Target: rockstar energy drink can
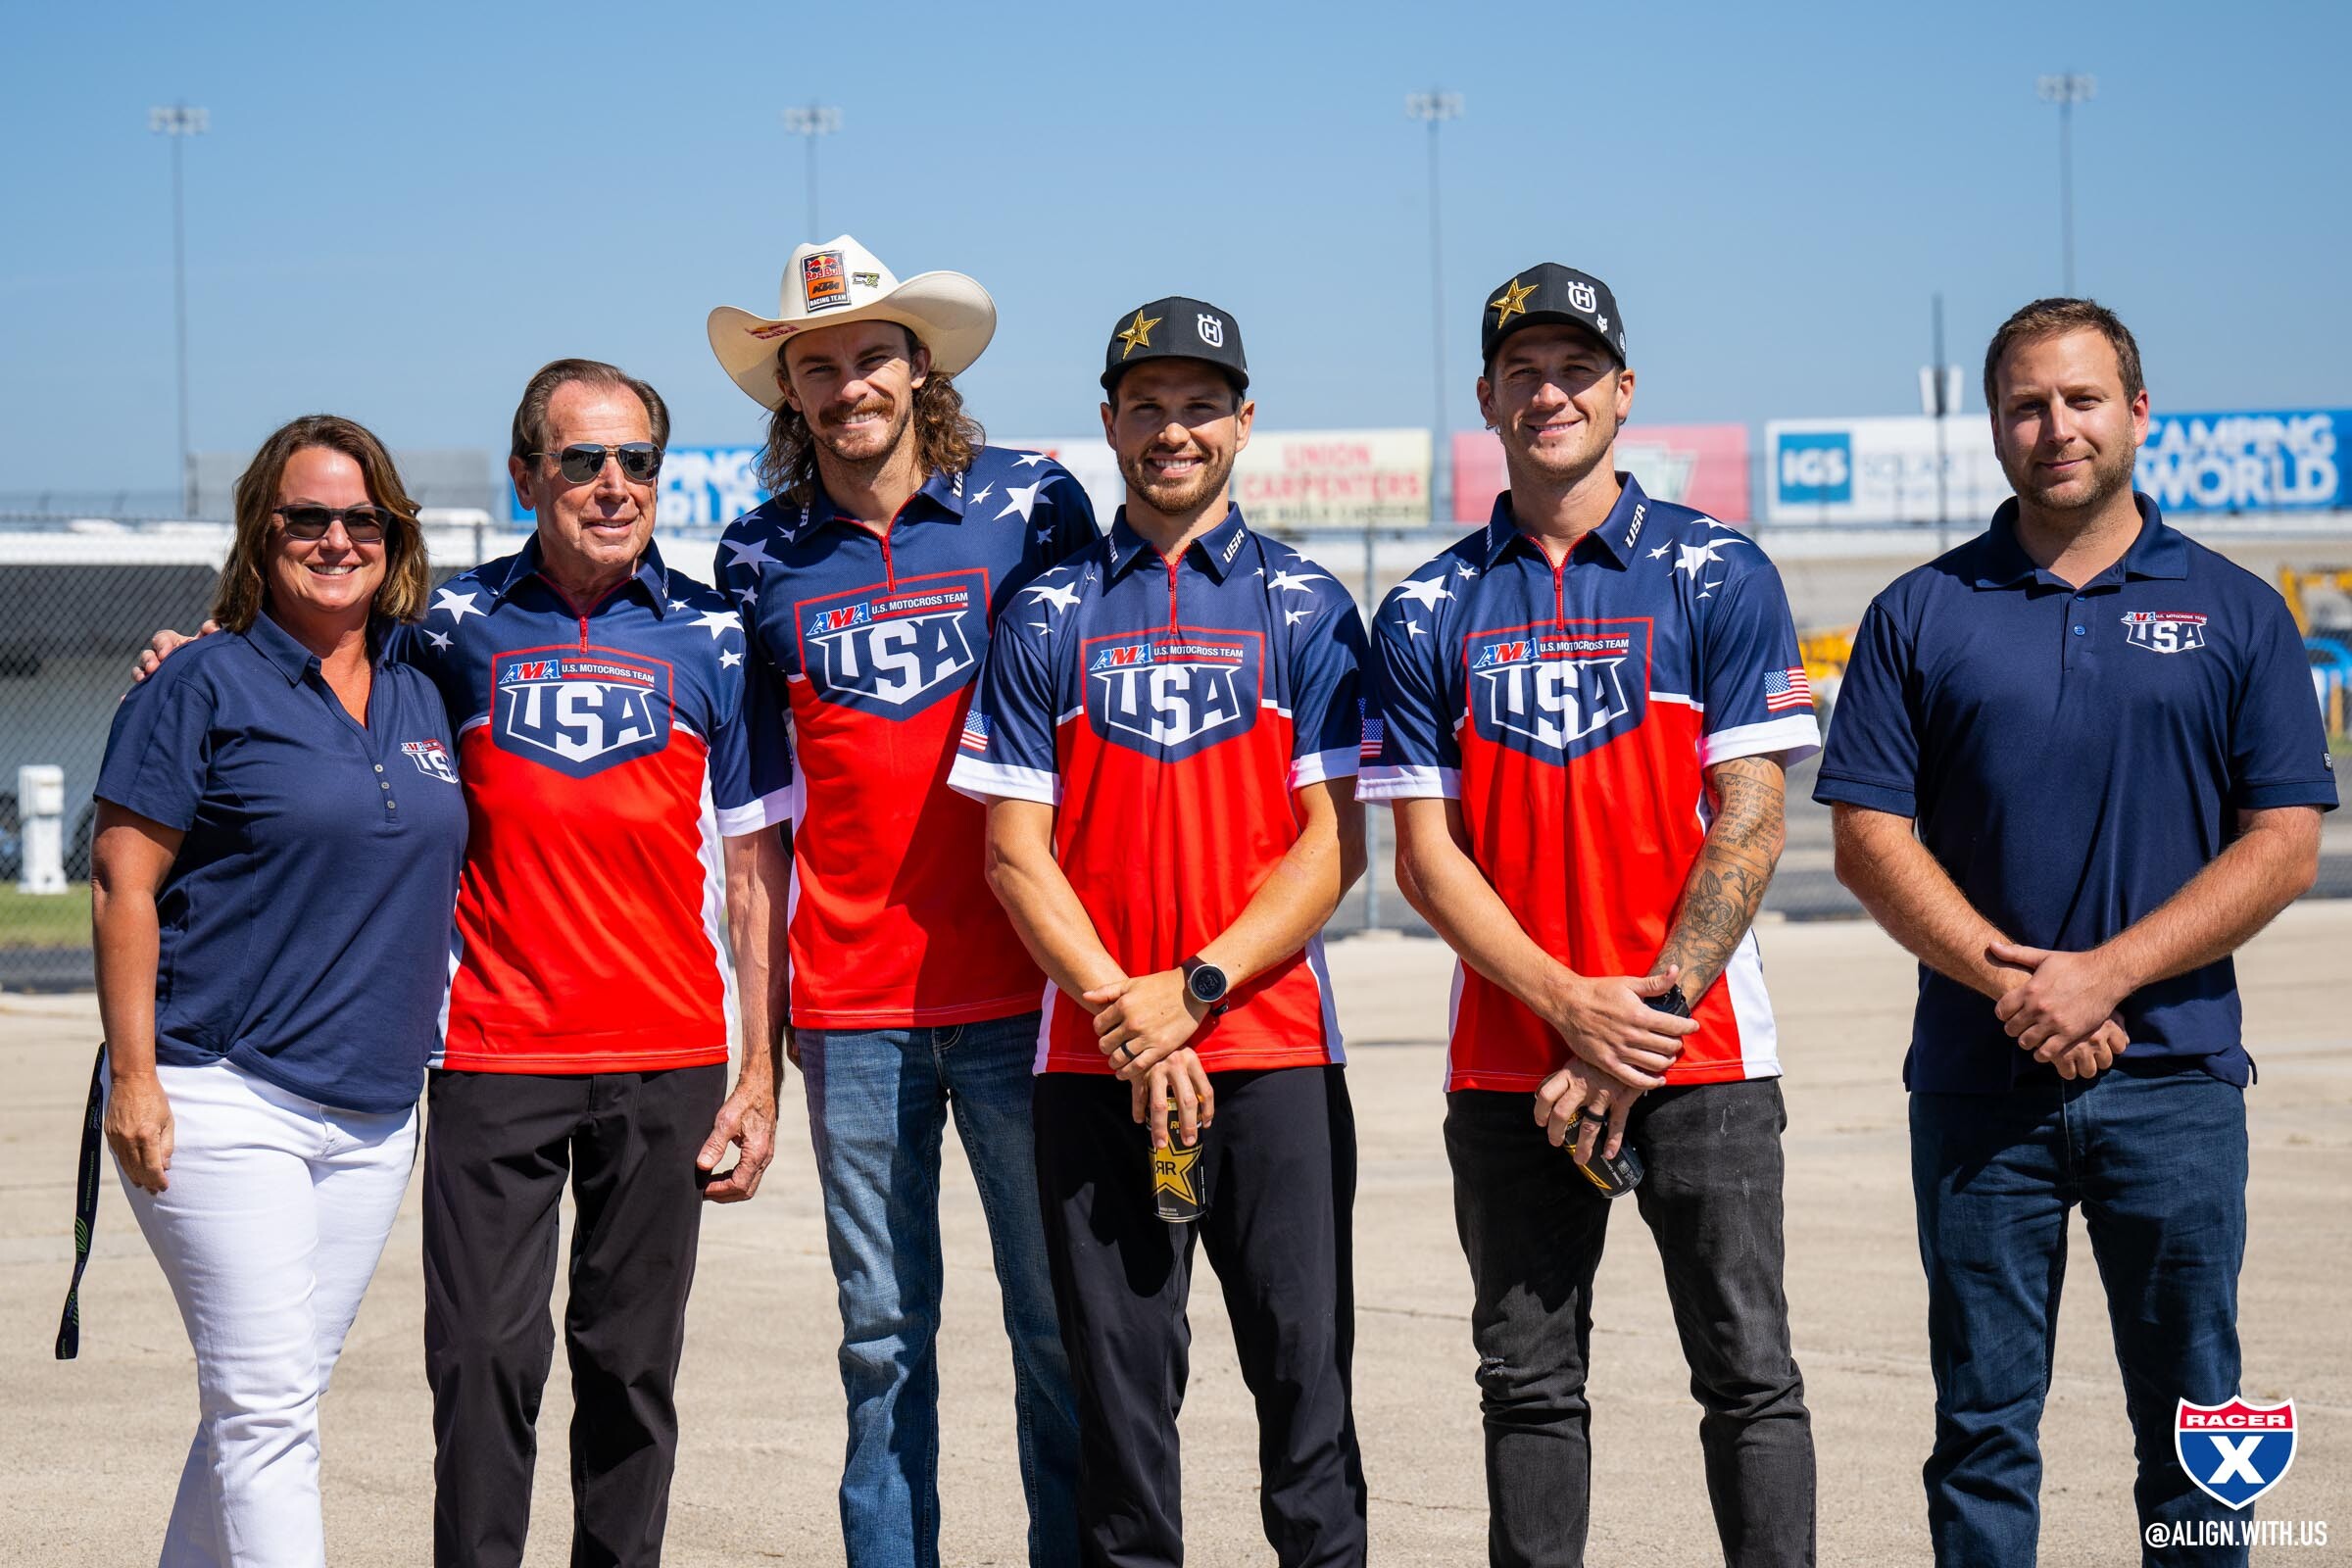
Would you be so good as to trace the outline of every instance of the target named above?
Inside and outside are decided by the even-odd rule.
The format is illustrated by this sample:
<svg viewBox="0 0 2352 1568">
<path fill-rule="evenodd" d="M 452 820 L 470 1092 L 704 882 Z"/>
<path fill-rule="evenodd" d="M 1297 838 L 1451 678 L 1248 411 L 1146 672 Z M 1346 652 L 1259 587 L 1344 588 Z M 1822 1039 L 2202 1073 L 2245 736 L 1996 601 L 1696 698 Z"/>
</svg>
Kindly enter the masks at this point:
<svg viewBox="0 0 2352 1568">
<path fill-rule="evenodd" d="M 1592 1162 L 1577 1161 L 1577 1169 L 1607 1199 L 1618 1199 L 1634 1191 L 1643 1177 L 1644 1165 L 1629 1143 L 1613 1158 L 1601 1152 L 1607 1139 L 1607 1127 L 1603 1120 Z M 1573 1149 L 1586 1119 L 1581 1111 L 1571 1120 L 1561 1146 L 1574 1159 Z"/>
<path fill-rule="evenodd" d="M 1201 1159 L 1209 1130 L 1202 1126 L 1190 1148 L 1182 1144 L 1176 1109 L 1172 1105 L 1167 1118 L 1168 1148 L 1148 1148 L 1152 1168 L 1152 1194 L 1157 1217 L 1171 1224 L 1185 1224 L 1198 1220 L 1205 1209 Z"/>
</svg>

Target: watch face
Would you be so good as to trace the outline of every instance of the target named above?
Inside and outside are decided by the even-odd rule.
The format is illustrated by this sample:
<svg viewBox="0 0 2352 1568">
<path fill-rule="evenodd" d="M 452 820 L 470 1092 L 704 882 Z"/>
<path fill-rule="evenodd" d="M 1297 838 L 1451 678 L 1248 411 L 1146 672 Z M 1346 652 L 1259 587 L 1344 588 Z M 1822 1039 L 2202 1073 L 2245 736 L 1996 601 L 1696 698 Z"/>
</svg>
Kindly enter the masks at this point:
<svg viewBox="0 0 2352 1568">
<path fill-rule="evenodd" d="M 1228 981 L 1223 969 L 1205 962 L 1193 965 L 1187 979 L 1188 990 L 1194 998 L 1205 1004 L 1214 1004 L 1222 1000 L 1228 988 Z"/>
</svg>

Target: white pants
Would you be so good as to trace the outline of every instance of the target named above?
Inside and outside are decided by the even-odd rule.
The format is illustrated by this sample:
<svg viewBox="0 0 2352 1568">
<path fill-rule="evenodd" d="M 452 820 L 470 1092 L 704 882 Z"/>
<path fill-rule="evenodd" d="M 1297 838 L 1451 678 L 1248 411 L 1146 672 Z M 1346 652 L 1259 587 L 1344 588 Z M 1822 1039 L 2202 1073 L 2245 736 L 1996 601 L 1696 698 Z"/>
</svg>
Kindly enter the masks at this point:
<svg viewBox="0 0 2352 1568">
<path fill-rule="evenodd" d="M 318 1404 L 382 1250 L 409 1179 L 416 1140 L 416 1109 L 370 1114 L 336 1110 L 276 1087 L 224 1061 L 201 1067 L 159 1065 L 158 1074 L 173 1115 L 175 1142 L 165 1192 L 154 1196 L 123 1182 L 130 1205 L 175 1295 L 195 1353 L 200 1414 L 160 1557 L 161 1568 L 319 1568 L 325 1561 L 319 1495 Z"/>
</svg>

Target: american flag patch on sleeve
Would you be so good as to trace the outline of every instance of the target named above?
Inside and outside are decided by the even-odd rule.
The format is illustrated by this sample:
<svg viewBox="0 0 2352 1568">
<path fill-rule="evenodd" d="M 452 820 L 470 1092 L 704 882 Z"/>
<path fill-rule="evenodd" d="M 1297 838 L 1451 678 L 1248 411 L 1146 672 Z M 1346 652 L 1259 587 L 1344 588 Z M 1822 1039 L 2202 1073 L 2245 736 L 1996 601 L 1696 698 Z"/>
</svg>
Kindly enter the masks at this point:
<svg viewBox="0 0 2352 1568">
<path fill-rule="evenodd" d="M 989 739 L 989 725 L 987 717 L 981 712 L 975 710 L 967 713 L 958 742 L 960 750 L 978 753 L 987 751 Z"/>
<path fill-rule="evenodd" d="M 1377 760 L 1383 749 L 1385 741 L 1385 722 L 1380 716 L 1370 716 L 1363 720 L 1359 750 L 1359 760 L 1369 761 Z"/>
<path fill-rule="evenodd" d="M 1766 710 L 1775 712 L 1811 706 L 1812 699 L 1808 677 L 1801 665 L 1782 670 L 1766 671 L 1763 681 Z"/>
</svg>

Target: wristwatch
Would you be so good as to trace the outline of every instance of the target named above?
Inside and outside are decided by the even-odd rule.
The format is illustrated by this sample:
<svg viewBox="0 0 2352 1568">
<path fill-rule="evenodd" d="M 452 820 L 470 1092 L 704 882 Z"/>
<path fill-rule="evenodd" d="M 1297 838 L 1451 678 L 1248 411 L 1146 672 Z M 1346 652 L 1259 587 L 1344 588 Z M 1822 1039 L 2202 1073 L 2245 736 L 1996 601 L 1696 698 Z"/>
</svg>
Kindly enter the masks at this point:
<svg viewBox="0 0 2352 1568">
<path fill-rule="evenodd" d="M 1691 1010 L 1688 1000 L 1679 985 L 1670 986 L 1662 995 L 1644 999 L 1646 1005 L 1651 1008 L 1677 1017 L 1691 1018 Z"/>
<path fill-rule="evenodd" d="M 1188 995 L 1207 1008 L 1207 1016 L 1213 1016 L 1225 1010 L 1225 1001 L 1229 987 L 1228 977 L 1222 968 L 1196 956 L 1183 959 L 1179 966 L 1185 978 Z"/>
</svg>

